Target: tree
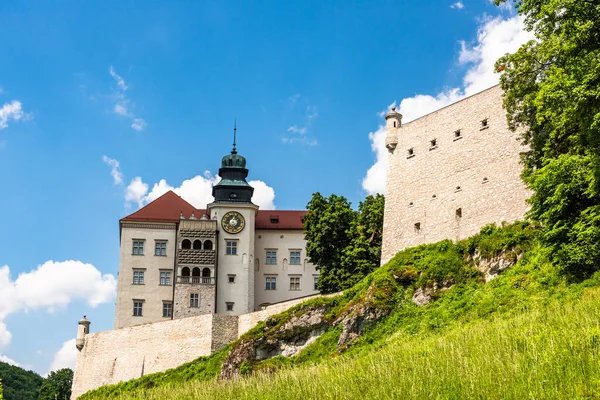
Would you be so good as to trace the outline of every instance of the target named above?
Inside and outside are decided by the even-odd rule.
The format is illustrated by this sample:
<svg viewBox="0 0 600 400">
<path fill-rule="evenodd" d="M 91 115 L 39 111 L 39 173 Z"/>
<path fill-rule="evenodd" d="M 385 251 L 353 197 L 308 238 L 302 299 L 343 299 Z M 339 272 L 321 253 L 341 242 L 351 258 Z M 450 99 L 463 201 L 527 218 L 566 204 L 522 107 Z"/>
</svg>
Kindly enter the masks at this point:
<svg viewBox="0 0 600 400">
<path fill-rule="evenodd" d="M 0 378 L 2 382 L 3 400 L 34 400 L 38 399 L 38 395 L 39 389 L 43 382 L 43 377 L 32 371 L 27 371 L 20 367 L 8 364 L 9 363 L 0 362 Z"/>
<path fill-rule="evenodd" d="M 71 396 L 71 391 L 73 376 L 73 371 L 69 368 L 64 368 L 56 371 L 52 371 L 45 380 L 42 385 L 39 392 L 39 400 L 69 400 Z"/>
<path fill-rule="evenodd" d="M 523 142 L 530 148 L 523 156 L 524 168 L 523 179 L 532 191 L 530 217 L 543 225 L 542 241 L 550 248 L 552 259 L 571 277 L 583 278 L 597 270 L 600 266 L 600 3 L 592 0 L 512 0 L 518 12 L 525 17 L 525 28 L 535 33 L 536 39 L 522 46 L 516 53 L 505 55 L 495 65 L 503 73 L 500 80 L 505 93 L 504 104 L 510 129 L 523 129 Z M 494 0 L 498 4 L 507 0 Z"/>
<path fill-rule="evenodd" d="M 320 193 L 315 193 L 306 207 L 310 212 L 304 217 L 304 226 L 307 254 L 310 260 L 320 272 L 318 287 L 322 293 L 332 293 L 350 287 L 360 280 L 380 264 L 384 198 L 382 195 L 370 196 L 360 203 L 358 211 L 352 210 L 350 202 L 342 196 L 332 195 L 328 198 L 323 197 Z"/>
</svg>

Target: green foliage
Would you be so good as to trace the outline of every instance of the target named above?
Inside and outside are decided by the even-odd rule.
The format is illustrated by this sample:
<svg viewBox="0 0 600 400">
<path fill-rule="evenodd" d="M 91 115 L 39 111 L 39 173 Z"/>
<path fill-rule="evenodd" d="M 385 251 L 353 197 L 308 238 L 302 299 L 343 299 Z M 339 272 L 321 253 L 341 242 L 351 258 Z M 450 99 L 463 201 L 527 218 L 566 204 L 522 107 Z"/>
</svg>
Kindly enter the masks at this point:
<svg viewBox="0 0 600 400">
<path fill-rule="evenodd" d="M 0 379 L 2 380 L 4 400 L 34 400 L 38 399 L 38 393 L 44 379 L 39 375 L 32 371 L 27 371 L 22 368 L 2 362 L 0 362 Z"/>
<path fill-rule="evenodd" d="M 311 262 L 315 264 L 320 272 L 318 287 L 322 293 L 333 293 L 352 286 L 378 266 L 380 261 L 384 204 L 384 199 L 383 195 L 369 196 L 359 204 L 358 211 L 352 210 L 350 203 L 342 196 L 332 195 L 328 198 L 323 197 L 320 193 L 315 193 L 307 205 L 309 212 L 304 219 L 304 226 L 307 254 Z"/>
<path fill-rule="evenodd" d="M 73 371 L 69 368 L 64 368 L 59 370 L 51 372 L 41 385 L 39 393 L 39 400 L 69 400 L 71 396 L 71 390 L 73 378 Z"/>
<path fill-rule="evenodd" d="M 0 378 L 0 400 L 4 399 L 3 398 L 3 390 L 2 381 Z"/>
<path fill-rule="evenodd" d="M 338 349 L 337 344 L 342 328 L 340 324 L 330 329 L 294 357 L 288 358 L 280 356 L 243 366 L 241 378 L 226 383 L 204 378 L 156 385 L 152 390 L 121 391 L 120 399 L 179 399 L 244 398 L 248 399 L 345 398 L 597 398 L 600 394 L 600 271 L 579 284 L 569 282 L 550 261 L 550 250 L 539 244 L 540 229 L 527 223 L 517 223 L 501 227 L 487 226 L 475 237 L 454 244 L 446 241 L 404 250 L 338 297 L 314 299 L 294 307 L 259 324 L 239 340 L 262 337 L 268 341 L 272 332 L 293 317 L 320 305 L 329 308 L 328 320 L 333 321 L 344 315 L 352 305 L 368 305 L 388 309 L 389 315 L 366 329 L 362 336 L 345 349 Z M 479 272 L 473 268 L 473 256 L 494 257 L 512 252 L 520 257 L 518 263 L 488 283 L 484 283 Z M 414 290 L 452 280 L 451 287 L 432 293 L 432 300 L 427 306 L 417 306 L 411 300 Z M 85 399 L 105 398 L 103 391 Z"/>
<path fill-rule="evenodd" d="M 537 40 L 529 42 L 513 54 L 502 57 L 497 63 L 498 69 L 503 70 L 501 85 L 505 92 L 504 104 L 509 125 L 512 129 L 523 128 L 523 140 L 531 149 L 524 154 L 524 180 L 534 192 L 531 202 L 532 207 L 530 217 L 542 224 L 544 231 L 541 241 L 552 250 L 550 258 L 570 276 L 581 279 L 588 277 L 600 267 L 600 184 L 600 62 L 600 4 L 596 1 L 570 0 L 519 0 L 514 2 L 520 14 L 525 16 L 526 27 L 535 34 Z M 494 0 L 497 4 L 507 0 Z"/>
</svg>

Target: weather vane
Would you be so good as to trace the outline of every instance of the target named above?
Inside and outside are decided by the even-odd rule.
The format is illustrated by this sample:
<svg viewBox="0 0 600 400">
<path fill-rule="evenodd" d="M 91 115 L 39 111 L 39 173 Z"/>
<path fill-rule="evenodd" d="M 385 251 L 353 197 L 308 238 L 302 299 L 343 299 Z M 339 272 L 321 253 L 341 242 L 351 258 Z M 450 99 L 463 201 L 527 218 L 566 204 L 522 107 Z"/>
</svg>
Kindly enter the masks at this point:
<svg viewBox="0 0 600 400">
<path fill-rule="evenodd" d="M 236 148 L 236 134 L 237 130 L 236 125 L 236 119 L 234 119 L 234 136 L 233 147 L 232 154 L 236 154 L 237 153 Z"/>
</svg>

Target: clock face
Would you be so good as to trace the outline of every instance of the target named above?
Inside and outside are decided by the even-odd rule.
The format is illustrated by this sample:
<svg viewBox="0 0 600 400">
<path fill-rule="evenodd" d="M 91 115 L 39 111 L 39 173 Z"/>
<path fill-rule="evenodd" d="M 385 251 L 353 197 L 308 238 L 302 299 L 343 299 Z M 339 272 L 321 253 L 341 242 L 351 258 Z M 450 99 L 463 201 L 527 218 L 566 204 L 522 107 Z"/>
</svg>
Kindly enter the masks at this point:
<svg viewBox="0 0 600 400">
<path fill-rule="evenodd" d="M 228 233 L 232 234 L 236 234 L 240 232 L 244 229 L 245 225 L 245 221 L 243 216 L 238 212 L 234 211 L 230 211 L 225 214 L 222 219 L 221 223 L 224 230 Z"/>
</svg>

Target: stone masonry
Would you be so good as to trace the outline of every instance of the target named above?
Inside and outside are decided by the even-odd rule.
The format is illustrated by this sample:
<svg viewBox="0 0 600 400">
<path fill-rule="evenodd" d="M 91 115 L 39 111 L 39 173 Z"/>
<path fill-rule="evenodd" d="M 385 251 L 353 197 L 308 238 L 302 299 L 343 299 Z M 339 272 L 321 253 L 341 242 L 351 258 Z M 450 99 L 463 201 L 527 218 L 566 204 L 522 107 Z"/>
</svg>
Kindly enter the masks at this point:
<svg viewBox="0 0 600 400">
<path fill-rule="evenodd" d="M 82 344 L 77 357 L 77 362 L 73 382 L 71 399 L 75 399 L 88 391 L 101 386 L 137 378 L 150 373 L 165 371 L 200 357 L 209 355 L 235 340 L 258 323 L 310 298 L 306 297 L 268 306 L 263 310 L 243 315 L 206 314 L 187 318 L 176 319 L 101 332 L 87 334 L 89 323 L 85 318 L 79 323 L 80 327 L 76 341 Z M 88 326 L 82 328 L 82 322 Z"/>
<path fill-rule="evenodd" d="M 492 223 L 511 222 L 523 218 L 528 208 L 526 199 L 531 195 L 520 178 L 521 169 L 520 154 L 524 149 L 521 144 L 519 132 L 512 132 L 508 128 L 502 104 L 502 92 L 500 86 L 496 86 L 406 124 L 401 124 L 401 115 L 394 111 L 386 116 L 386 145 L 389 151 L 388 156 L 382 258 L 382 263 L 386 262 L 402 249 L 425 243 L 430 243 L 446 239 L 458 240 L 476 234 L 484 225 Z"/>
</svg>

